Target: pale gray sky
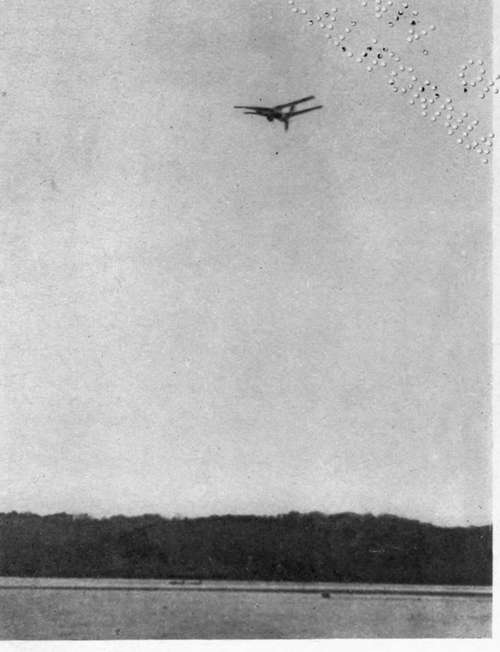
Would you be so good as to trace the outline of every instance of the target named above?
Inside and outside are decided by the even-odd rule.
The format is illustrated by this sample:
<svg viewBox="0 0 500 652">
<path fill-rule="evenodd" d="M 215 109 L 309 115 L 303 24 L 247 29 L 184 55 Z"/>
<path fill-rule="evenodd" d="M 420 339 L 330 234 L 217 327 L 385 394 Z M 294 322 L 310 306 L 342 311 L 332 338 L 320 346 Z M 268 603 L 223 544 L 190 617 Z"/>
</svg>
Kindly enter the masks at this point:
<svg viewBox="0 0 500 652">
<path fill-rule="evenodd" d="M 198 514 L 235 512 L 273 513 L 291 510 L 388 512 L 450 525 L 490 521 L 489 365 L 491 168 L 464 144 L 490 133 L 490 91 L 484 100 L 476 88 L 464 95 L 459 74 L 463 63 L 469 75 L 492 79 L 490 3 L 484 0 L 413 0 L 396 28 L 386 23 L 397 2 L 377 20 L 373 2 L 339 1 L 334 37 L 346 33 L 352 59 L 324 36 L 328 31 L 293 13 L 285 0 L 219 2 L 140 0 L 6 0 L 0 7 L 2 53 L 0 70 L 2 267 L 1 275 L 2 437 L 0 511 Z M 295 119 L 287 135 L 280 125 L 234 111 L 233 104 L 276 104 L 314 93 L 325 109 Z M 425 79 L 439 86 L 440 101 L 429 105 L 427 118 L 409 100 Z M 372 39 L 400 56 L 400 62 L 386 53 L 372 72 L 355 60 Z M 387 79 L 393 69 L 406 84 L 419 77 L 409 94 L 393 93 Z M 434 124 L 430 118 L 448 96 L 455 110 L 448 136 L 445 110 Z M 418 10 L 416 31 L 429 33 L 409 43 L 411 10 Z M 336 6 L 302 0 L 310 15 Z M 476 118 L 480 123 L 462 145 L 456 141 Z"/>
</svg>

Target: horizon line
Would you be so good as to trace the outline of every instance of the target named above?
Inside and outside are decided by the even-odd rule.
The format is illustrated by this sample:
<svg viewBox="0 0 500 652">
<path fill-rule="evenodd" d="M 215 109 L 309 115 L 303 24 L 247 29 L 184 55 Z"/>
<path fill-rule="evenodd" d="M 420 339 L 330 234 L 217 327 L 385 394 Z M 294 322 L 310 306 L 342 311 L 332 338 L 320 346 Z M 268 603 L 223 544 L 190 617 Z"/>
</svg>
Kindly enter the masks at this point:
<svg viewBox="0 0 500 652">
<path fill-rule="evenodd" d="M 302 517 L 312 516 L 331 517 L 351 516 L 362 518 L 370 517 L 375 519 L 384 518 L 389 518 L 429 525 L 439 528 L 451 529 L 460 528 L 476 528 L 493 527 L 492 521 L 481 524 L 470 524 L 440 525 L 433 522 L 387 512 L 378 513 L 345 511 L 335 512 L 325 512 L 318 510 L 305 511 L 291 510 L 287 512 L 265 513 L 246 513 L 240 512 L 214 513 L 202 515 L 185 515 L 177 513 L 168 516 L 159 512 L 147 512 L 131 514 L 116 513 L 100 516 L 86 512 L 68 512 L 64 511 L 41 513 L 13 509 L 9 511 L 0 511 L 0 516 L 15 514 L 23 516 L 32 516 L 40 518 L 47 518 L 57 516 L 67 516 L 77 520 L 109 520 L 119 518 L 131 519 L 148 518 L 157 518 L 174 521 L 181 520 L 205 520 L 213 518 L 279 518 L 294 515 Z"/>
</svg>

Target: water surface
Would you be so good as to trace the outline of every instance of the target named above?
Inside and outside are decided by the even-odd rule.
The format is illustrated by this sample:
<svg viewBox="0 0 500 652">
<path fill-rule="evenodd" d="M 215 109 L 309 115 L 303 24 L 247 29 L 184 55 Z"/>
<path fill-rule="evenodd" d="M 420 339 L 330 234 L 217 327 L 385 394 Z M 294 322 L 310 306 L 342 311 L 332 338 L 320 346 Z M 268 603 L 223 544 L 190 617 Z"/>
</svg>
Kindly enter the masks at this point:
<svg viewBox="0 0 500 652">
<path fill-rule="evenodd" d="M 267 583 L 263 582 L 185 582 L 158 580 L 86 580 L 3 578 L 0 582 L 0 639 L 177 639 L 250 638 L 427 638 L 487 637 L 491 635 L 491 589 L 482 587 L 435 587 L 396 585 Z"/>
</svg>

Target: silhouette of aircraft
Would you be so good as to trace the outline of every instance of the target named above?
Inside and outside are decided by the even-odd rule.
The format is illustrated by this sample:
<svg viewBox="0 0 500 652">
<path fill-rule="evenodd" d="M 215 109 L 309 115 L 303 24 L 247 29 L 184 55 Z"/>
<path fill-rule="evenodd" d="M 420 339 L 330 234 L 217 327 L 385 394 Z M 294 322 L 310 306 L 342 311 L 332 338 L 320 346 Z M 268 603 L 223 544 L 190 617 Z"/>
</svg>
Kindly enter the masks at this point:
<svg viewBox="0 0 500 652">
<path fill-rule="evenodd" d="M 288 131 L 290 118 L 316 110 L 321 109 L 321 105 L 297 111 L 294 108 L 299 104 L 315 99 L 314 96 L 309 96 L 304 98 L 284 104 L 272 107 L 250 106 L 235 106 L 236 109 L 245 109 L 245 114 L 250 115 L 256 115 L 264 117 L 270 122 L 276 120 L 284 123 L 285 131 Z"/>
</svg>

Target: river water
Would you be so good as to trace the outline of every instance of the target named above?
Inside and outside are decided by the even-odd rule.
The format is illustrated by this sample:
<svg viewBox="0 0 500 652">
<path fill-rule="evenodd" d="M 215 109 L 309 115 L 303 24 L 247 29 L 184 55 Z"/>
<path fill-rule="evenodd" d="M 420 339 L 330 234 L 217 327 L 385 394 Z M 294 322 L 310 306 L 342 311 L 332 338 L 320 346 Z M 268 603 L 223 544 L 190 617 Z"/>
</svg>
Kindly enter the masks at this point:
<svg viewBox="0 0 500 652">
<path fill-rule="evenodd" d="M 22 640 L 201 639 L 370 638 L 478 638 L 491 636 L 491 589 L 482 587 L 339 584 L 302 584 L 292 583 L 138 580 L 0 578 L 0 638 Z"/>
</svg>

